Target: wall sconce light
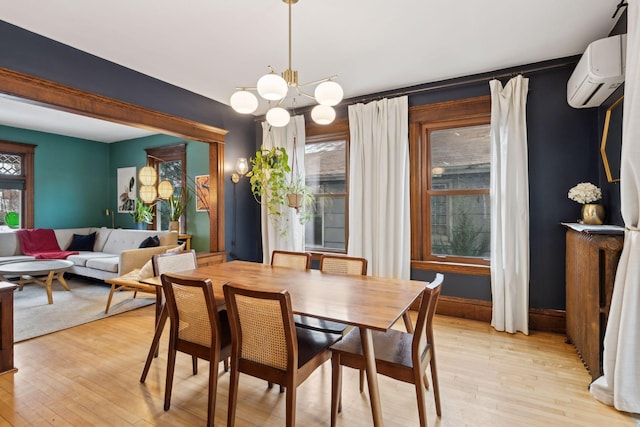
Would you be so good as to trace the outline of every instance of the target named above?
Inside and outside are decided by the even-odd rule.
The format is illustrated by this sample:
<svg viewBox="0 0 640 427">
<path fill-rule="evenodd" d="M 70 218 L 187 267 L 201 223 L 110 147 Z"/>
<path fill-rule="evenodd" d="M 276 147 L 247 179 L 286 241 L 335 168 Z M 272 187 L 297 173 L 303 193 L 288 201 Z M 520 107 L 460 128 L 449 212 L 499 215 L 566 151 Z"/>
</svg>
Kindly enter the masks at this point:
<svg viewBox="0 0 640 427">
<path fill-rule="evenodd" d="M 241 176 L 245 175 L 248 171 L 248 169 L 249 171 L 247 158 L 241 157 L 242 158 L 238 158 L 236 163 L 235 170 L 236 172 L 232 173 L 231 178 L 232 182 L 236 185 L 239 181 Z"/>
</svg>

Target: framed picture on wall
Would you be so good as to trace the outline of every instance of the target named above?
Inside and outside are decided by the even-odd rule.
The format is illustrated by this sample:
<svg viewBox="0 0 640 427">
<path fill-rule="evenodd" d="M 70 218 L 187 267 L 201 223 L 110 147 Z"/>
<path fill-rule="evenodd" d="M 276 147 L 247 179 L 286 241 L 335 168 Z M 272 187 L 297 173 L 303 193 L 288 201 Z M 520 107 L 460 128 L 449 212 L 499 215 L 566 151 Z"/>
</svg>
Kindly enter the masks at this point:
<svg viewBox="0 0 640 427">
<path fill-rule="evenodd" d="M 201 175 L 195 176 L 196 196 L 196 211 L 199 212 L 205 211 L 209 211 L 209 205 L 210 183 L 209 175 Z"/>
<path fill-rule="evenodd" d="M 136 191 L 136 167 L 117 168 L 117 213 L 125 213 L 134 211 L 135 205 L 135 201 L 137 196 Z"/>
</svg>

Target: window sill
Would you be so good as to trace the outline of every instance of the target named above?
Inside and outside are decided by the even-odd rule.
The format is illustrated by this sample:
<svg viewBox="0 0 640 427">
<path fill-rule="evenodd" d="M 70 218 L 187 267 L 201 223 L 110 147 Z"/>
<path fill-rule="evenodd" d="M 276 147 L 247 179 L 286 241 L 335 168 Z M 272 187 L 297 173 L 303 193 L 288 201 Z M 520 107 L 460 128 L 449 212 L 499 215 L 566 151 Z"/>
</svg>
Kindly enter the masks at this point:
<svg viewBox="0 0 640 427">
<path fill-rule="evenodd" d="M 454 273 L 471 275 L 482 276 L 490 276 L 490 266 L 486 265 L 469 264 L 446 262 L 411 260 L 411 268 L 418 270 L 435 271 L 445 273 Z"/>
</svg>

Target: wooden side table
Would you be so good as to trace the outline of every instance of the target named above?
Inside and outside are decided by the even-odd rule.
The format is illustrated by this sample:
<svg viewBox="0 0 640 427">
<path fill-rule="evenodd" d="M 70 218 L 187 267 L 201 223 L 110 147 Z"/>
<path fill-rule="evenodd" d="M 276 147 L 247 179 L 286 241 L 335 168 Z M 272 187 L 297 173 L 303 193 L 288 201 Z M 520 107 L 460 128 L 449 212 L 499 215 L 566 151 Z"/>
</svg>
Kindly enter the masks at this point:
<svg viewBox="0 0 640 427">
<path fill-rule="evenodd" d="M 226 252 L 208 252 L 196 253 L 198 267 L 202 267 L 210 265 L 215 264 L 226 262 Z"/>
<path fill-rule="evenodd" d="M 185 244 L 185 250 L 191 250 L 191 241 L 192 235 L 188 234 L 179 234 L 178 237 L 178 244 L 186 243 Z"/>
<path fill-rule="evenodd" d="M 14 295 L 14 291 L 18 286 L 8 282 L 0 282 L 0 374 L 18 370 L 14 366 L 14 309 L 13 305 Z"/>
</svg>

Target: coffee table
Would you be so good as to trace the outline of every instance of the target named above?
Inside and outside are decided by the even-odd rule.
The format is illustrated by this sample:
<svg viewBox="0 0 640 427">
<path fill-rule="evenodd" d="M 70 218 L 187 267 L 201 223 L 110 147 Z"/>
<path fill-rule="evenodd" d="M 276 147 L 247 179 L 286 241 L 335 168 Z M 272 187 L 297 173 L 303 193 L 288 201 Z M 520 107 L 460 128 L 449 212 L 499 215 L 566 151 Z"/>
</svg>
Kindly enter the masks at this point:
<svg viewBox="0 0 640 427">
<path fill-rule="evenodd" d="M 6 280 L 4 276 L 19 276 L 20 278 L 17 283 L 20 292 L 25 283 L 34 282 L 45 287 L 47 294 L 49 304 L 53 304 L 52 290 L 51 286 L 54 279 L 58 281 L 67 291 L 71 291 L 64 277 L 64 271 L 73 266 L 73 262 L 66 260 L 61 260 L 55 259 L 53 260 L 36 260 L 12 262 L 4 264 L 0 264 L 0 280 Z M 38 278 L 46 275 L 45 282 Z"/>
</svg>

